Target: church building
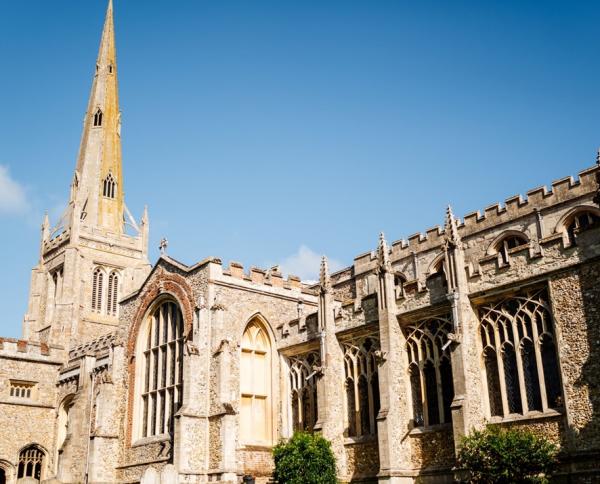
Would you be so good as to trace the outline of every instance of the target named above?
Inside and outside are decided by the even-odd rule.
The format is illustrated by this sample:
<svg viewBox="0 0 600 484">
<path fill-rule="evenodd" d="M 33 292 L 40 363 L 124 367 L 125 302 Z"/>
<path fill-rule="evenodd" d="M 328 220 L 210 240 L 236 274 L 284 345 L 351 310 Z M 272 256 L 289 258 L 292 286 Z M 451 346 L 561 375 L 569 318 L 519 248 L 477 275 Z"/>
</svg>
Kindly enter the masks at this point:
<svg viewBox="0 0 600 484">
<path fill-rule="evenodd" d="M 148 260 L 149 219 L 146 210 L 138 220 L 129 212 L 124 197 L 117 64 L 112 0 L 109 1 L 68 204 L 58 223 L 43 222 L 38 264 L 32 269 L 29 300 L 21 339 L 0 338 L 0 483 L 130 483 L 161 484 L 238 483 L 250 475 L 260 484 L 270 482 L 273 470 L 272 447 L 298 430 L 320 433 L 332 443 L 340 483 L 452 483 L 456 472 L 456 454 L 463 435 L 491 424 L 528 429 L 560 446 L 559 482 L 600 483 L 600 159 L 576 178 L 567 177 L 458 219 L 449 207 L 439 215 L 444 224 L 389 244 L 383 234 L 374 237 L 372 250 L 356 256 L 349 267 L 331 274 L 323 257 L 318 284 L 309 285 L 275 267 L 266 270 L 208 257 L 190 267 L 163 253 L 154 266 Z"/>
</svg>

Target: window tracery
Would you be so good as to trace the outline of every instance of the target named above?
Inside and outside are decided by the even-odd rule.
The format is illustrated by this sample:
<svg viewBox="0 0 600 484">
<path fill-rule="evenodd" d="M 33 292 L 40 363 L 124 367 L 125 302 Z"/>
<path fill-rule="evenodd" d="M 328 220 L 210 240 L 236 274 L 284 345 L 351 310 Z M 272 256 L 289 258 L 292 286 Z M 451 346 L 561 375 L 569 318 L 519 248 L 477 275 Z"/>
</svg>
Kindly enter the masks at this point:
<svg viewBox="0 0 600 484">
<path fill-rule="evenodd" d="M 453 330 L 450 315 L 443 317 L 439 317 L 423 320 L 404 328 L 407 347 L 408 363 L 414 426 L 428 426 L 451 422 L 451 415 L 450 406 L 454 396 L 451 361 L 447 344 L 448 334 Z"/>
<path fill-rule="evenodd" d="M 101 127 L 102 125 L 103 117 L 103 113 L 101 109 L 99 108 L 98 108 L 93 117 L 93 126 L 96 127 Z"/>
<path fill-rule="evenodd" d="M 17 479 L 24 479 L 29 478 L 30 482 L 33 481 L 41 482 L 45 454 L 40 448 L 35 445 L 31 445 L 20 452 L 19 457 L 19 462 L 18 466 Z"/>
<path fill-rule="evenodd" d="M 545 288 L 529 291 L 480 308 L 480 332 L 483 348 L 483 360 L 486 378 L 489 407 L 491 416 L 507 416 L 511 414 L 526 414 L 533 411 L 545 411 L 550 408 L 558 408 L 561 404 L 561 393 L 552 317 L 548 300 L 547 292 Z"/>
<path fill-rule="evenodd" d="M 145 331 L 140 333 L 140 341 L 137 343 L 142 345 L 141 359 L 141 406 L 140 437 L 146 437 L 173 432 L 174 416 L 181 406 L 183 394 L 183 317 L 179 307 L 174 301 L 170 300 L 164 302 L 157 307 L 148 318 Z"/>
<path fill-rule="evenodd" d="M 318 419 L 317 380 L 317 373 L 314 369 L 320 365 L 320 358 L 317 352 L 313 352 L 303 355 L 290 357 L 290 379 L 293 431 L 312 431 Z"/>
<path fill-rule="evenodd" d="M 116 188 L 116 182 L 112 174 L 113 173 L 109 173 L 103 182 L 103 196 L 109 198 L 113 199 L 115 198 Z"/>
<path fill-rule="evenodd" d="M 379 340 L 375 335 L 344 343 L 344 353 L 346 385 L 346 410 L 347 424 L 346 435 L 350 437 L 358 437 L 377 434 L 376 418 L 380 408 L 380 402 L 377 359 L 375 354 L 379 349 Z"/>
</svg>

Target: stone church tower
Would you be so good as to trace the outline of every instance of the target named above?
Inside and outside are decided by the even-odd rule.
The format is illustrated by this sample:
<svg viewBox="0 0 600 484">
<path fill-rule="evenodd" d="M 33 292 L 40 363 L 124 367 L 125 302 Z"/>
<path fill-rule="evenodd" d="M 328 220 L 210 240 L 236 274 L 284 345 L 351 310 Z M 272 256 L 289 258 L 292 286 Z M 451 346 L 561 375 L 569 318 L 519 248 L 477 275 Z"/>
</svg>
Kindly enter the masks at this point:
<svg viewBox="0 0 600 484">
<path fill-rule="evenodd" d="M 125 206 L 121 148 L 121 115 L 119 107 L 117 68 L 112 0 L 108 7 L 88 105 L 84 120 L 82 137 L 68 205 L 57 225 L 51 229 L 47 215 L 43 223 L 39 263 L 32 271 L 28 309 L 24 321 L 24 338 L 42 343 L 62 345 L 67 348 L 112 331 L 118 322 L 118 300 L 138 287 L 150 270 L 147 254 L 148 236 L 148 219 L 146 211 L 138 225 Z"/>
</svg>

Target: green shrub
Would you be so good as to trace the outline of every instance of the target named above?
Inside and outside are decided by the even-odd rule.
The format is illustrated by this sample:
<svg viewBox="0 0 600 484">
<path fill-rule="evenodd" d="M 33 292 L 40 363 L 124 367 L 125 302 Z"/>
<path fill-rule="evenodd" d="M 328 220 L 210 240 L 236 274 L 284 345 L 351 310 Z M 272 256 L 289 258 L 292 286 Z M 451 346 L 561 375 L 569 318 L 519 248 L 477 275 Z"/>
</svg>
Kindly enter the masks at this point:
<svg viewBox="0 0 600 484">
<path fill-rule="evenodd" d="M 280 442 L 273 450 L 275 465 L 274 479 L 280 484 L 333 484 L 337 483 L 335 460 L 329 441 L 319 435 L 302 432 L 296 432 L 288 442 Z"/>
<path fill-rule="evenodd" d="M 546 483 L 556 466 L 557 447 L 553 444 L 544 439 L 539 437 L 528 431 L 513 429 L 504 429 L 492 426 L 482 431 L 474 431 L 468 436 L 463 439 L 458 458 L 459 466 L 470 473 L 470 483 L 496 483 L 500 484 L 519 483 Z"/>
</svg>

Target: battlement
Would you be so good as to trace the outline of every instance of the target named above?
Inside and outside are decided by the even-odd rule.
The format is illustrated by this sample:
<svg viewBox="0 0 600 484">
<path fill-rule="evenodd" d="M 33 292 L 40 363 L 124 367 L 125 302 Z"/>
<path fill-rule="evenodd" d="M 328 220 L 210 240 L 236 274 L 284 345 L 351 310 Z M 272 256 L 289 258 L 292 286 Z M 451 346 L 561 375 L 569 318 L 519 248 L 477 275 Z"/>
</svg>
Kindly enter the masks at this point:
<svg viewBox="0 0 600 484">
<path fill-rule="evenodd" d="M 64 355 L 64 348 L 60 346 L 20 339 L 0 337 L 0 358 L 4 357 L 8 357 L 16 359 L 32 359 L 41 361 L 46 360 L 50 362 L 61 359 Z"/>
<path fill-rule="evenodd" d="M 275 266 L 267 270 L 252 265 L 249 270 L 245 271 L 244 267 L 241 263 L 234 261 L 230 261 L 228 267 L 223 270 L 223 275 L 248 282 L 286 289 L 300 291 L 307 294 L 313 294 L 312 286 L 302 282 L 298 276 L 290 274 L 285 279 L 282 273 L 279 266 Z"/>
<path fill-rule="evenodd" d="M 458 225 L 459 234 L 463 240 L 476 233 L 525 216 L 529 216 L 537 210 L 542 211 L 549 207 L 593 193 L 597 189 L 595 175 L 600 167 L 594 166 L 580 172 L 577 179 L 570 176 L 552 182 L 550 190 L 545 185 L 527 191 L 525 196 L 519 194 L 507 198 L 503 204 L 497 203 L 490 205 L 483 210 L 468 213 Z M 392 259 L 397 260 L 408 256 L 413 252 L 422 252 L 439 247 L 443 241 L 444 229 L 438 225 L 428 229 L 423 233 L 415 233 L 406 240 L 402 239 L 393 242 L 391 246 Z M 372 251 L 357 256 L 354 260 L 356 266 L 368 265 L 377 255 Z"/>
</svg>

